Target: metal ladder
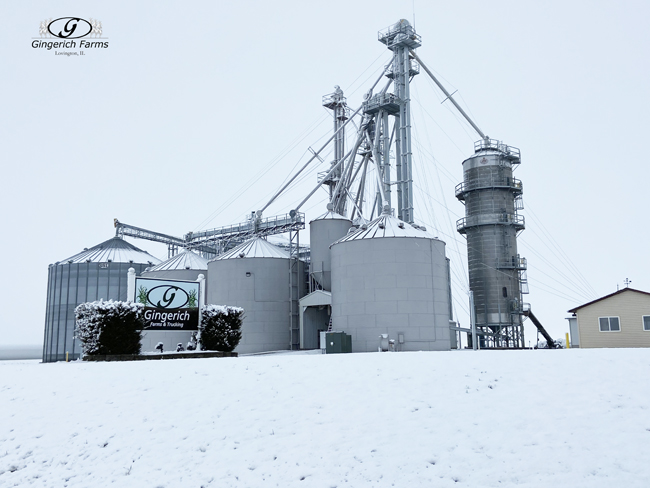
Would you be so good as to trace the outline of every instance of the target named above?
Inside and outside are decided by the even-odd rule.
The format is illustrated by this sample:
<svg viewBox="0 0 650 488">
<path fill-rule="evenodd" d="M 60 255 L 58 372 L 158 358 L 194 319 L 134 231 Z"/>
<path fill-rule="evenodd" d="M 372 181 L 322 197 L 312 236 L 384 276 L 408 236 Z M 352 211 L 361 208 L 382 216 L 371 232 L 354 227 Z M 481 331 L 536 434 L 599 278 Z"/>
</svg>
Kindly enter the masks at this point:
<svg viewBox="0 0 650 488">
<path fill-rule="evenodd" d="M 297 232 L 290 232 L 289 252 L 290 256 L 289 263 L 289 304 L 290 308 L 289 315 L 289 327 L 290 341 L 289 346 L 290 350 L 300 350 L 299 312 L 300 282 L 299 233 Z"/>
</svg>

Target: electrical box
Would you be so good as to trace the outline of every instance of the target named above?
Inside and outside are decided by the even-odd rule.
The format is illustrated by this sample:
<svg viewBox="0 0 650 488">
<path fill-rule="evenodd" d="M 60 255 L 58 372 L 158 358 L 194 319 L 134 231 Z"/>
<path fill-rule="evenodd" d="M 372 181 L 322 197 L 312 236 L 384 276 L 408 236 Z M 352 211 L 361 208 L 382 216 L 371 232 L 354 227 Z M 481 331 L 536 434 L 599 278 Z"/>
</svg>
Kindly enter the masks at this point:
<svg viewBox="0 0 650 488">
<path fill-rule="evenodd" d="M 326 354 L 345 353 L 351 353 L 351 335 L 349 335 L 344 332 L 326 332 Z"/>
</svg>

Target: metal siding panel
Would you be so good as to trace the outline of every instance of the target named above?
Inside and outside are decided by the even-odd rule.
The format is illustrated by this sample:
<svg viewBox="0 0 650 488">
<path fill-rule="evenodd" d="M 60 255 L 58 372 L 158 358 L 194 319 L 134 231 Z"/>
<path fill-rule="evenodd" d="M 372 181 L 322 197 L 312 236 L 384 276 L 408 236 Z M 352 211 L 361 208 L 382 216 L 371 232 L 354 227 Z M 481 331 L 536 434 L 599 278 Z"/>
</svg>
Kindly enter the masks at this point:
<svg viewBox="0 0 650 488">
<path fill-rule="evenodd" d="M 577 318 L 581 348 L 610 347 L 650 347 L 650 332 L 643 331 L 642 320 L 642 315 L 650 315 L 650 296 L 638 293 L 630 290 L 585 307 L 577 311 Z M 621 332 L 600 332 L 598 326 L 598 317 L 616 316 L 620 317 Z"/>
<path fill-rule="evenodd" d="M 444 322 L 444 326 L 448 328 L 447 312 L 449 308 L 446 280 L 446 258 L 444 254 L 444 245 L 441 241 L 418 238 L 377 238 L 341 242 L 332 247 L 332 276 L 334 285 L 332 291 L 332 311 L 333 323 L 336 328 L 352 335 L 354 352 L 376 351 L 379 344 L 379 333 L 388 333 L 392 339 L 397 339 L 397 333 L 404 333 L 406 341 L 410 343 L 409 350 L 450 350 L 450 339 L 440 342 L 440 337 L 433 327 L 437 320 Z M 410 323 L 412 317 L 418 322 L 426 325 L 429 340 L 420 341 L 420 327 Z M 357 280 L 352 282 L 348 272 L 350 267 L 346 263 L 355 263 L 355 278 L 362 275 L 364 286 L 360 288 Z M 364 303 L 367 318 L 363 320 L 363 328 L 359 324 L 358 306 L 349 306 L 355 304 Z M 385 262 L 381 258 L 392 253 L 399 257 L 400 263 Z M 445 310 L 443 315 L 434 313 L 435 305 Z M 374 321 L 377 327 L 366 327 Z M 434 287 L 442 290 L 434 295 Z"/>
</svg>

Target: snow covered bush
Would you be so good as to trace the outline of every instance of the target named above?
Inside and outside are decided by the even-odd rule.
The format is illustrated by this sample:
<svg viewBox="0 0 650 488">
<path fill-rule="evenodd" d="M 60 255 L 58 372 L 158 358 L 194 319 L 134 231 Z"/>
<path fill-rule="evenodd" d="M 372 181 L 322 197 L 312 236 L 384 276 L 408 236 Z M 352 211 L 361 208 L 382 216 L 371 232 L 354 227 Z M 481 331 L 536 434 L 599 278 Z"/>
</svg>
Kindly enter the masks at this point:
<svg viewBox="0 0 650 488">
<path fill-rule="evenodd" d="M 76 328 L 76 337 L 80 342 L 85 355 L 132 354 L 139 354 L 141 347 L 141 332 L 144 326 L 143 319 L 144 305 L 139 303 L 115 301 L 111 300 L 107 301 L 101 301 L 82 303 L 75 308 Z"/>
<path fill-rule="evenodd" d="M 242 333 L 241 329 L 244 316 L 244 310 L 238 307 L 211 305 L 206 305 L 201 308 L 200 338 L 199 340 L 201 350 L 210 350 L 228 352 L 232 352 L 240 342 Z"/>
</svg>

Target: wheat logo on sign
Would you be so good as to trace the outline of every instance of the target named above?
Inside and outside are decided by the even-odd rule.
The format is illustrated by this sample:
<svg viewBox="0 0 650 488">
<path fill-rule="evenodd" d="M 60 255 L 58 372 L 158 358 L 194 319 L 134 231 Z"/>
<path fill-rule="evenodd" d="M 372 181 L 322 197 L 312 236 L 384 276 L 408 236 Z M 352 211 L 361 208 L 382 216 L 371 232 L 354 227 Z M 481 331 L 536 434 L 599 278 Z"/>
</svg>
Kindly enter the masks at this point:
<svg viewBox="0 0 650 488">
<path fill-rule="evenodd" d="M 39 27 L 39 33 L 40 37 L 51 37 L 51 35 L 48 29 L 49 24 L 52 22 L 52 18 L 41 21 Z"/>
<path fill-rule="evenodd" d="M 92 27 L 91 34 L 90 32 L 91 37 L 101 37 L 102 33 L 102 24 L 100 20 L 90 18 L 89 21 Z"/>
</svg>

